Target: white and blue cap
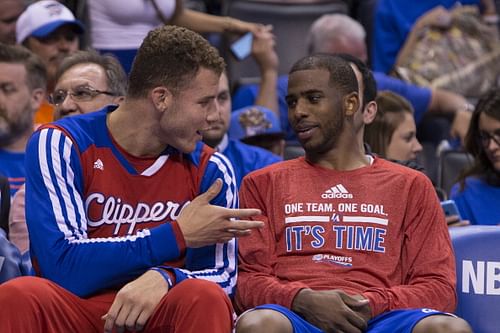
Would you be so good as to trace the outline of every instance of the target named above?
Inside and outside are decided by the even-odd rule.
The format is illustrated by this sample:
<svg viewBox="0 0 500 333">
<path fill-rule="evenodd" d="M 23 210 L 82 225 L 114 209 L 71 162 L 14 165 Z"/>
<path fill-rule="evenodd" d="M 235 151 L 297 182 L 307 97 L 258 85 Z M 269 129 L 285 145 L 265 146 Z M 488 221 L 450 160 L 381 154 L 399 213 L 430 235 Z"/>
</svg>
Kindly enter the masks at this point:
<svg viewBox="0 0 500 333">
<path fill-rule="evenodd" d="M 261 106 L 250 106 L 232 112 L 230 127 L 228 132 L 229 138 L 237 140 L 243 140 L 260 136 L 270 136 L 283 137 L 284 134 L 280 126 L 279 120 L 275 113 L 271 110 Z"/>
<path fill-rule="evenodd" d="M 45 0 L 41 1 L 37 1 L 26 8 L 17 21 L 16 26 L 16 40 L 19 45 L 27 38 L 31 36 L 36 37 L 46 37 L 63 25 L 72 25 L 77 33 L 84 33 L 84 27 L 82 23 L 76 19 L 71 11 L 66 7 L 57 1 L 51 0 Z"/>
</svg>

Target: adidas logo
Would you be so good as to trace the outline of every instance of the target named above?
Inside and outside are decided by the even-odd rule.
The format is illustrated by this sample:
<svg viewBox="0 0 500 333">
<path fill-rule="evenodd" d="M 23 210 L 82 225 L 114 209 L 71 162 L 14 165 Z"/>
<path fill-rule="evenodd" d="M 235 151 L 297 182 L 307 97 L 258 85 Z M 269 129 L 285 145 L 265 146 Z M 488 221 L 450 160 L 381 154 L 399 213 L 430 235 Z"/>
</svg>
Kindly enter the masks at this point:
<svg viewBox="0 0 500 333">
<path fill-rule="evenodd" d="M 100 169 L 102 172 L 104 168 L 104 166 L 103 162 L 99 159 L 98 159 L 94 162 L 93 167 L 95 169 Z"/>
<path fill-rule="evenodd" d="M 323 199 L 340 198 L 353 198 L 353 195 L 347 191 L 347 189 L 341 184 L 337 184 L 324 192 L 321 196 Z"/>
</svg>

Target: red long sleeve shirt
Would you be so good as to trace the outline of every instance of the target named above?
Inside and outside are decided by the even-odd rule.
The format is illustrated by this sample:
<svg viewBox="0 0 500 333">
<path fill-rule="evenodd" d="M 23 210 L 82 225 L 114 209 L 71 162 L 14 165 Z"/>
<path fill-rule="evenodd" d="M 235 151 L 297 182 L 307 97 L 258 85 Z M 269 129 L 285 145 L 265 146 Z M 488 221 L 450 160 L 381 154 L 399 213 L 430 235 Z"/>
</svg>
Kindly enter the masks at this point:
<svg viewBox="0 0 500 333">
<path fill-rule="evenodd" d="M 455 284 L 455 264 L 449 236 L 443 213 L 432 185 L 424 174 L 375 157 L 372 165 L 349 171 L 336 171 L 309 164 L 303 157 L 274 165 L 252 173 L 244 179 L 240 192 L 241 207 L 260 208 L 263 214 L 253 219 L 266 221 L 265 227 L 240 240 L 239 247 L 240 265 L 236 302 L 239 309 L 244 310 L 261 304 L 274 303 L 290 308 L 296 294 L 303 288 L 318 290 L 341 289 L 350 294 L 361 294 L 369 299 L 373 316 L 395 309 L 426 307 L 444 311 L 453 311 L 456 305 Z"/>
</svg>

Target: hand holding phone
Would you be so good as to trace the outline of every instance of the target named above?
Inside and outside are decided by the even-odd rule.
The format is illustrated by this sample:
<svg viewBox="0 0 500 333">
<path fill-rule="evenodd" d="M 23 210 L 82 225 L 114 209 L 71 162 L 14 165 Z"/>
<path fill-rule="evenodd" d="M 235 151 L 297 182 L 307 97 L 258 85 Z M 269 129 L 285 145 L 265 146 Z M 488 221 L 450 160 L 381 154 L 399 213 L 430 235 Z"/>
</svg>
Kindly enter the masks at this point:
<svg viewBox="0 0 500 333">
<path fill-rule="evenodd" d="M 248 32 L 241 37 L 233 43 L 231 44 L 230 48 L 234 56 L 240 61 L 244 59 L 250 55 L 252 50 L 253 36 L 252 32 Z"/>
<path fill-rule="evenodd" d="M 459 212 L 454 200 L 445 200 L 447 201 L 442 201 L 441 204 L 443 210 L 446 217 L 457 215 L 460 220 L 462 219 Z"/>
</svg>

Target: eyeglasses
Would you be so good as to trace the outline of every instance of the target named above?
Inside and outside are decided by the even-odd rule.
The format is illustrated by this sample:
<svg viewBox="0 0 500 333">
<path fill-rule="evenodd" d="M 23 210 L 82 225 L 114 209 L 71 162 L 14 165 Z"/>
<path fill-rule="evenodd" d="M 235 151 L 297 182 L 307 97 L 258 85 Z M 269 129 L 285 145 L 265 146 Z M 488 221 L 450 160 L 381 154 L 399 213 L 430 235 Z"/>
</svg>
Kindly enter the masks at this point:
<svg viewBox="0 0 500 333">
<path fill-rule="evenodd" d="M 111 92 L 98 90 L 87 86 L 81 86 L 83 87 L 78 87 L 72 91 L 62 90 L 62 89 L 54 91 L 55 92 L 49 95 L 48 99 L 50 103 L 57 106 L 63 103 L 66 99 L 68 95 L 75 101 L 79 101 L 80 102 L 85 101 L 89 101 L 93 99 L 98 95 L 103 94 L 111 96 L 115 96 L 116 94 Z"/>
<path fill-rule="evenodd" d="M 499 146 L 500 146 L 500 129 L 497 129 L 491 134 L 487 132 L 483 131 L 480 132 L 479 137 L 480 141 L 483 146 L 484 147 L 488 147 L 491 139 Z"/>
</svg>

